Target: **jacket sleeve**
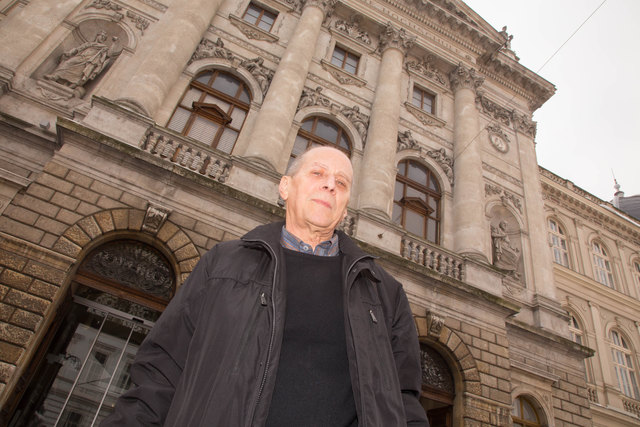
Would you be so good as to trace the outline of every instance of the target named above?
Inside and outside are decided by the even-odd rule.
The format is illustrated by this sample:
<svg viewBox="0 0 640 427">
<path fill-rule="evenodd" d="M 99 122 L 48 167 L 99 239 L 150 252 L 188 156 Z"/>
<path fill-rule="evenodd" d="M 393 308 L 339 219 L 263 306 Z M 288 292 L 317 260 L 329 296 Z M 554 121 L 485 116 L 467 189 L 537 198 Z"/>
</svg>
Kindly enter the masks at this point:
<svg viewBox="0 0 640 427">
<path fill-rule="evenodd" d="M 406 295 L 401 285 L 397 282 L 398 286 L 395 301 L 395 314 L 393 319 L 391 341 L 405 411 L 407 426 L 418 427 L 430 427 L 425 412 L 419 399 L 421 391 L 422 373 L 419 343 L 414 320 Z"/>
<path fill-rule="evenodd" d="M 131 377 L 134 385 L 117 400 L 114 412 L 102 422 L 101 426 L 150 426 L 163 425 L 172 402 L 175 390 L 182 374 L 194 329 L 194 320 L 197 315 L 199 297 L 205 289 L 207 278 L 207 261 L 212 255 L 213 251 L 209 251 L 199 262 L 171 301 L 139 348 L 134 362 L 131 367 Z"/>
</svg>

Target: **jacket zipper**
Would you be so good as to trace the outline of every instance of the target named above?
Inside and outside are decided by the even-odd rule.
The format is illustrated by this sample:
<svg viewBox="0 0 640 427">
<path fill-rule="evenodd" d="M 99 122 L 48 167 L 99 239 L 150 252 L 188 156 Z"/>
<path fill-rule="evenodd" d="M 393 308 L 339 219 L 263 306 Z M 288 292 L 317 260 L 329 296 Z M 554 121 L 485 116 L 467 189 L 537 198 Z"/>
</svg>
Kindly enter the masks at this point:
<svg viewBox="0 0 640 427">
<path fill-rule="evenodd" d="M 273 349 L 276 329 L 275 324 L 276 311 L 274 294 L 278 267 L 278 260 L 273 249 L 271 247 L 266 241 L 260 240 L 248 240 L 248 241 L 261 243 L 268 250 L 274 261 L 274 268 L 271 293 L 271 305 L 273 316 L 272 320 L 270 338 L 265 362 L 265 366 L 263 374 L 256 399 L 251 416 L 251 423 L 248 425 L 253 425 L 256 410 L 260 402 L 269 371 L 271 354 Z M 263 292 L 260 296 L 261 305 L 266 305 L 266 298 Z"/>
</svg>

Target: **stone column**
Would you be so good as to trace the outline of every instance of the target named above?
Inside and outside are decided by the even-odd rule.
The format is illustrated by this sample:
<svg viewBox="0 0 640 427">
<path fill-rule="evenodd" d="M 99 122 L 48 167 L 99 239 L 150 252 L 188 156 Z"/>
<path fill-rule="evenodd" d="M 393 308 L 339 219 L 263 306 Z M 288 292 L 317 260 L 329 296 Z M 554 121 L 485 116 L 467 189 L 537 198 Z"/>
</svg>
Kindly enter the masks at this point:
<svg viewBox="0 0 640 427">
<path fill-rule="evenodd" d="M 172 86 L 176 81 L 199 43 L 223 0 L 174 0 L 159 21 L 152 24 L 149 29 L 141 39 L 135 55 L 128 60 L 126 65 L 118 70 L 124 75 L 116 76 L 124 83 L 112 98 L 149 117 L 154 116 Z"/>
<path fill-rule="evenodd" d="M 288 135 L 307 76 L 325 15 L 335 4 L 337 0 L 306 0 L 302 12 L 300 19 L 283 55 L 278 66 L 262 105 L 252 132 L 251 141 L 245 152 L 240 154 L 280 173 L 284 173 L 289 157 L 283 155 Z"/>
<path fill-rule="evenodd" d="M 476 75 L 475 69 L 470 69 L 460 64 L 450 75 L 451 87 L 454 94 L 454 173 L 453 204 L 454 250 L 459 253 L 487 263 L 490 258 L 490 247 L 489 226 L 485 218 L 484 184 L 483 180 L 480 142 L 479 113 L 476 107 L 476 89 L 483 83 L 484 78 Z"/>
<path fill-rule="evenodd" d="M 387 218 L 391 217 L 393 198 L 393 193 L 397 168 L 395 161 L 396 154 L 400 112 L 403 93 L 401 89 L 404 60 L 407 51 L 414 43 L 415 37 L 409 35 L 402 29 L 397 29 L 389 23 L 380 37 L 380 48 L 382 55 L 375 92 L 367 138 L 359 180 L 360 189 L 358 201 L 358 207 Z"/>
<path fill-rule="evenodd" d="M 13 74 L 19 66 L 74 9 L 82 0 L 61 0 L 57 1 L 43 0 L 34 0 L 29 2 L 23 7 L 13 12 L 3 21 L 0 27 L 0 68 L 0 74 L 3 80 L 10 80 Z"/>
</svg>

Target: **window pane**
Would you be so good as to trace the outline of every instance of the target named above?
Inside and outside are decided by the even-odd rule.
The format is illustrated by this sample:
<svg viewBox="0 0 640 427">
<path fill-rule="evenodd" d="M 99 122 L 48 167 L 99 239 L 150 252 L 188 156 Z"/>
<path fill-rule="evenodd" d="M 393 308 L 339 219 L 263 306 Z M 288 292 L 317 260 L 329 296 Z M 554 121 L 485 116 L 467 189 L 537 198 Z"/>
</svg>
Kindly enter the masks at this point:
<svg viewBox="0 0 640 427">
<path fill-rule="evenodd" d="M 197 81 L 206 85 L 208 85 L 212 75 L 212 72 L 205 72 L 197 77 L 196 81 Z"/>
<path fill-rule="evenodd" d="M 301 128 L 302 129 L 303 129 L 309 132 L 311 131 L 313 124 L 313 120 L 306 120 L 302 123 Z"/>
<path fill-rule="evenodd" d="M 242 126 L 244 122 L 244 120 L 246 116 L 246 111 L 243 110 L 239 108 L 234 108 L 232 112 L 231 113 L 232 121 L 230 124 L 230 126 L 236 129 L 240 129 Z"/>
<path fill-rule="evenodd" d="M 401 206 L 395 203 L 394 203 L 392 215 L 392 221 L 397 224 L 401 224 L 402 218 L 402 210 Z"/>
<path fill-rule="evenodd" d="M 341 68 L 342 68 L 346 54 L 346 52 L 342 49 L 338 47 L 335 47 L 334 50 L 332 57 L 331 63 Z"/>
<path fill-rule="evenodd" d="M 230 96 L 235 97 L 241 82 L 227 74 L 219 74 L 216 78 L 212 86 L 215 89 Z"/>
<path fill-rule="evenodd" d="M 181 105 L 188 108 L 192 108 L 192 103 L 195 101 L 199 101 L 200 98 L 202 94 L 202 91 L 198 89 L 194 88 L 190 88 L 183 98 L 182 102 L 179 104 Z"/>
<path fill-rule="evenodd" d="M 213 140 L 219 127 L 219 125 L 213 122 L 202 117 L 196 117 L 196 118 L 187 136 L 189 136 L 197 140 L 207 144 L 210 144 Z"/>
<path fill-rule="evenodd" d="M 407 186 L 406 195 L 408 197 L 418 198 L 426 202 L 427 197 L 425 193 L 417 190 L 409 186 Z"/>
<path fill-rule="evenodd" d="M 178 107 L 175 112 L 172 118 L 167 127 L 175 131 L 179 132 L 183 131 L 187 121 L 192 113 L 182 108 Z"/>
<path fill-rule="evenodd" d="M 428 220 L 427 223 L 427 235 L 426 237 L 428 241 L 433 242 L 437 242 L 437 222 L 433 220 Z"/>
<path fill-rule="evenodd" d="M 427 182 L 427 177 L 426 170 L 422 167 L 416 163 L 412 162 L 408 166 L 408 177 L 412 180 L 425 186 Z"/>
<path fill-rule="evenodd" d="M 226 128 L 223 133 L 217 145 L 217 149 L 226 153 L 231 153 L 238 135 L 238 132 L 228 128 Z"/>
<path fill-rule="evenodd" d="M 292 152 L 293 155 L 297 156 L 301 154 L 307 149 L 308 143 L 308 139 L 305 138 L 299 135 L 296 138 Z"/>
<path fill-rule="evenodd" d="M 405 228 L 406 230 L 419 236 L 424 236 L 424 220 L 425 220 L 424 216 L 417 213 L 411 210 L 407 209 L 405 211 Z"/>
<path fill-rule="evenodd" d="M 316 126 L 315 134 L 319 137 L 331 142 L 336 142 L 338 135 L 338 127 L 334 124 L 330 122 L 323 120 L 319 120 Z"/>
<path fill-rule="evenodd" d="M 217 105 L 218 106 L 225 112 L 228 112 L 231 106 L 229 103 L 222 100 L 211 95 L 206 95 L 205 100 L 204 98 L 203 102 Z"/>
<path fill-rule="evenodd" d="M 537 420 L 537 416 L 535 411 L 531 405 L 530 404 L 530 403 L 525 400 L 523 400 L 523 418 L 528 421 L 531 421 L 536 422 Z"/>
<path fill-rule="evenodd" d="M 399 201 L 403 196 L 403 192 L 404 186 L 403 184 L 397 181 L 395 183 L 394 195 L 394 199 L 395 201 Z"/>
<path fill-rule="evenodd" d="M 237 99 L 242 102 L 249 104 L 251 99 L 250 100 L 250 95 L 247 89 L 243 87 L 243 88 L 240 95 L 239 95 Z"/>
</svg>

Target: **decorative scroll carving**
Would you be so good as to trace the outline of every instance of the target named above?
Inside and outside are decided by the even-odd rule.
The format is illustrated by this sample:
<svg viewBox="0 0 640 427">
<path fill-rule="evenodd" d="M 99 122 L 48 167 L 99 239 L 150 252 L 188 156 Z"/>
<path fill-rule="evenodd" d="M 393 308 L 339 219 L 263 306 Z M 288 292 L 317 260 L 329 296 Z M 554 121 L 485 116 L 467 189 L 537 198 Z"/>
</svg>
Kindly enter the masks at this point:
<svg viewBox="0 0 640 427">
<path fill-rule="evenodd" d="M 321 86 L 317 86 L 314 90 L 310 89 L 304 88 L 299 102 L 298 109 L 300 109 L 309 106 L 314 106 L 318 105 L 329 108 L 332 102 L 328 98 L 321 94 L 323 89 Z"/>
<path fill-rule="evenodd" d="M 144 35 L 144 30 L 146 30 L 150 23 L 149 20 L 148 20 L 144 18 L 140 15 L 133 12 L 129 10 L 129 11 L 126 12 L 126 16 L 134 23 L 135 27 L 139 29 L 141 33 L 141 35 Z"/>
<path fill-rule="evenodd" d="M 398 29 L 389 22 L 386 25 L 384 30 L 380 36 L 379 44 L 376 51 L 380 53 L 384 52 L 387 48 L 395 48 L 401 50 L 405 55 L 413 45 L 416 39 L 416 36 L 411 36 L 402 28 Z"/>
<path fill-rule="evenodd" d="M 445 126 L 446 122 L 431 114 L 419 108 L 408 102 L 405 102 L 405 108 L 423 124 L 425 125 L 432 126 L 441 127 Z"/>
<path fill-rule="evenodd" d="M 501 269 L 509 272 L 517 276 L 516 271 L 520 257 L 520 250 L 512 245 L 509 238 L 507 230 L 507 225 L 506 221 L 500 221 L 497 227 L 491 225 L 491 232 L 493 252 L 493 265 Z"/>
<path fill-rule="evenodd" d="M 53 72 L 44 76 L 45 79 L 64 85 L 72 89 L 78 89 L 76 95 L 79 97 L 83 96 L 85 92 L 83 86 L 88 82 L 94 79 L 104 70 L 114 57 L 118 56 L 122 50 L 117 43 L 118 37 L 112 37 L 112 42 L 110 46 L 106 44 L 108 36 L 106 31 L 99 31 L 96 35 L 94 41 L 84 43 L 62 54 L 58 60 L 59 63 Z"/>
<path fill-rule="evenodd" d="M 487 196 L 498 195 L 500 198 L 504 206 L 507 206 L 509 201 L 522 215 L 523 211 L 522 202 L 518 197 L 507 191 L 498 186 L 487 183 L 485 185 L 485 195 Z"/>
<path fill-rule="evenodd" d="M 467 68 L 461 63 L 450 73 L 449 77 L 451 88 L 454 92 L 462 88 L 467 88 L 475 91 L 479 87 L 484 83 L 484 77 L 476 75 L 476 70 L 473 68 Z"/>
<path fill-rule="evenodd" d="M 85 5 L 85 9 L 89 8 L 102 9 L 109 10 L 118 11 L 122 10 L 122 6 L 121 6 L 110 0 L 93 0 L 91 3 L 86 6 Z"/>
<path fill-rule="evenodd" d="M 489 124 L 486 128 L 489 135 L 489 139 L 493 147 L 497 150 L 503 153 L 509 152 L 509 145 L 510 141 L 507 135 L 498 124 Z"/>
<path fill-rule="evenodd" d="M 514 111 L 513 114 L 513 119 L 515 126 L 516 130 L 521 132 L 526 135 L 531 136 L 529 137 L 535 138 L 537 130 L 536 122 L 530 120 L 524 115 L 519 114 Z"/>
<path fill-rule="evenodd" d="M 260 57 L 257 57 L 252 59 L 248 59 L 241 61 L 239 65 L 244 68 L 248 70 L 257 81 L 261 88 L 263 95 L 266 94 L 267 91 L 274 73 L 270 70 L 263 66 L 264 59 Z"/>
<path fill-rule="evenodd" d="M 446 362 L 442 356 L 436 352 L 433 348 L 422 345 L 421 349 L 422 383 L 427 384 L 431 387 L 446 393 L 453 395 L 455 392 L 455 388 L 452 374 Z"/>
<path fill-rule="evenodd" d="M 133 241 L 114 241 L 101 246 L 89 255 L 83 264 L 83 270 L 114 281 L 128 287 L 167 299 L 171 296 L 174 282 L 172 270 L 167 261 L 156 251 L 147 245 Z"/>
<path fill-rule="evenodd" d="M 158 232 L 166 220 L 170 211 L 164 208 L 157 206 L 149 205 L 145 214 L 144 221 L 143 219 L 142 229 L 149 232 L 154 233 Z"/>
<path fill-rule="evenodd" d="M 420 60 L 412 60 L 407 62 L 406 66 L 408 71 L 412 71 L 424 77 L 441 85 L 448 87 L 449 85 L 448 81 L 445 74 L 438 69 L 433 63 L 434 58 L 432 55 L 428 55 L 427 57 Z"/>
<path fill-rule="evenodd" d="M 211 178 L 224 184 L 229 173 L 230 166 L 228 162 L 215 155 L 213 150 L 208 152 L 197 144 L 185 141 L 181 142 L 173 139 L 169 136 L 152 130 L 147 135 L 140 145 L 141 149 L 153 155 L 162 159 L 189 169 L 200 174 Z"/>
<path fill-rule="evenodd" d="M 445 323 L 445 319 L 443 317 L 439 316 L 429 310 L 427 313 L 427 327 L 428 335 L 432 337 L 437 339 L 440 335 L 443 327 Z"/>
<path fill-rule="evenodd" d="M 195 52 L 189 61 L 189 64 L 196 60 L 207 58 L 221 58 L 229 60 L 233 60 L 233 54 L 228 49 L 224 47 L 224 44 L 220 37 L 214 42 L 207 39 L 202 39 Z"/>
<path fill-rule="evenodd" d="M 334 26 L 336 29 L 344 33 L 350 37 L 363 43 L 367 45 L 371 45 L 371 40 L 369 35 L 367 31 L 362 30 L 360 25 L 362 18 L 362 16 L 358 14 L 354 14 L 348 22 L 344 20 L 339 20 L 335 21 Z"/>
<path fill-rule="evenodd" d="M 423 266 L 429 269 L 454 279 L 463 281 L 465 276 L 463 259 L 454 254 L 448 253 L 435 246 L 406 236 L 402 238 L 401 247 L 401 256 L 406 259 Z"/>
<path fill-rule="evenodd" d="M 483 112 L 491 116 L 498 121 L 506 126 L 510 126 L 513 112 L 501 106 L 487 98 L 483 91 L 477 91 L 476 96 L 476 103 L 480 105 Z"/>
<path fill-rule="evenodd" d="M 343 107 L 340 112 L 351 121 L 356 128 L 361 138 L 364 146 L 366 139 L 369 122 L 369 117 L 359 111 L 359 107 L 356 105 L 352 107 Z"/>
</svg>

